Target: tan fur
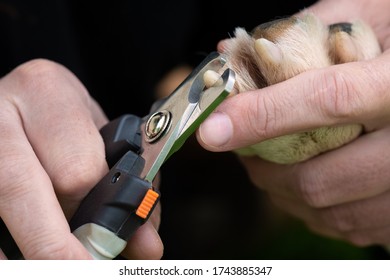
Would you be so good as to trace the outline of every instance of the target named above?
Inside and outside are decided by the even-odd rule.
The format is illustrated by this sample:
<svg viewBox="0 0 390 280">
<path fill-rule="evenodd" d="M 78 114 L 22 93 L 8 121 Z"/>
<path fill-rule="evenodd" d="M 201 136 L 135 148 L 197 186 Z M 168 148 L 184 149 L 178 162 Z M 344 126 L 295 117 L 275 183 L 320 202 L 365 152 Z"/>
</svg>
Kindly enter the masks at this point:
<svg viewBox="0 0 390 280">
<path fill-rule="evenodd" d="M 237 76 L 236 91 L 242 92 L 265 87 L 283 81 L 307 70 L 325 67 L 335 64 L 368 59 L 372 58 L 380 54 L 380 48 L 375 36 L 371 29 L 361 21 L 357 21 L 350 24 L 326 26 L 313 14 L 308 13 L 301 18 L 291 17 L 260 25 L 249 34 L 244 28 L 236 28 L 234 37 L 229 41 L 224 54 L 227 59 L 227 66 L 235 71 Z M 339 127 L 324 127 L 314 130 L 270 139 L 249 147 L 238 150 L 237 153 L 244 155 L 257 155 L 264 159 L 281 164 L 290 164 L 302 161 L 324 152 L 341 146 L 351 141 L 360 135 L 362 131 L 362 126 L 356 124 Z"/>
</svg>

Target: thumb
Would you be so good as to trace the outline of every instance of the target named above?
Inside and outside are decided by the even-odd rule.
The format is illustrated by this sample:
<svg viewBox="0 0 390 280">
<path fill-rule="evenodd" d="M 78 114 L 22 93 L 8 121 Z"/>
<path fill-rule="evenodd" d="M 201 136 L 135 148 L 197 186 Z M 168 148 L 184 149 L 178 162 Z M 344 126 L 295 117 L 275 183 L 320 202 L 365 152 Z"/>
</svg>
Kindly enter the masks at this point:
<svg viewBox="0 0 390 280">
<path fill-rule="evenodd" d="M 365 115 L 381 108 L 386 102 L 378 102 L 378 98 L 372 98 L 372 92 L 384 91 L 375 87 L 375 83 L 366 79 L 364 83 L 355 77 L 367 76 L 363 67 L 358 67 L 356 63 L 351 63 L 347 66 L 337 66 L 316 70 L 307 71 L 283 82 L 265 88 L 239 94 L 228 98 L 202 123 L 197 133 L 197 138 L 200 144 L 205 148 L 212 151 L 226 151 L 249 146 L 270 138 L 302 131 L 306 131 L 323 126 L 361 122 Z"/>
</svg>

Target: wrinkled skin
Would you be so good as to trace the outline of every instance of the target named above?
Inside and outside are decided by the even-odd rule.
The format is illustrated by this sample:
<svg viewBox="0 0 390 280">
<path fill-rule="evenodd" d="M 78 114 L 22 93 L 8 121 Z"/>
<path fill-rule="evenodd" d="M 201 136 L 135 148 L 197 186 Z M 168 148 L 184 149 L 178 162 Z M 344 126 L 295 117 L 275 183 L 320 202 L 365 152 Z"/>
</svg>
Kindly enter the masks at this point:
<svg viewBox="0 0 390 280">
<path fill-rule="evenodd" d="M 25 259 L 90 259 L 91 257 L 78 240 L 70 232 L 68 220 L 74 213 L 82 199 L 109 169 L 105 160 L 104 145 L 98 129 L 108 122 L 105 114 L 74 75 L 60 64 L 38 58 L 21 65 L 0 80 L 0 132 L 2 139 L 0 150 L 0 215 L 17 243 Z M 158 259 L 162 257 L 163 245 L 156 231 L 159 224 L 159 206 L 151 218 L 135 235 L 122 253 L 124 257 L 139 259 Z M 7 258 L 1 251 L 0 258 Z"/>
<path fill-rule="evenodd" d="M 330 26 L 322 22 L 313 13 L 303 12 L 300 17 L 286 17 L 259 25 L 252 32 L 248 32 L 242 28 L 236 28 L 234 37 L 226 42 L 222 52 L 227 61 L 225 65 L 236 73 L 235 91 L 241 93 L 263 88 L 283 81 L 309 70 L 325 68 L 331 65 L 349 62 L 368 60 L 378 56 L 381 52 L 377 38 L 369 26 L 359 19 L 349 23 L 335 23 Z M 352 124 L 329 126 L 324 126 L 316 129 L 275 137 L 235 151 L 242 155 L 257 155 L 263 159 L 276 163 L 289 164 L 300 162 L 306 160 L 324 152 L 337 148 L 353 140 L 361 134 L 363 128 L 361 124 Z M 249 121 L 256 123 L 256 118 L 252 115 Z"/>
<path fill-rule="evenodd" d="M 313 11 L 327 24 L 348 21 L 360 18 L 371 26 L 379 40 L 383 53 L 377 57 L 367 61 L 347 63 L 304 72 L 284 82 L 261 89 L 240 94 L 226 100 L 201 126 L 197 135 L 202 146 L 212 151 L 224 151 L 233 150 L 257 143 L 270 138 L 325 126 L 359 123 L 363 125 L 364 133 L 355 140 L 346 145 L 297 164 L 283 165 L 268 162 L 257 157 L 240 157 L 253 183 L 266 192 L 275 204 L 290 214 L 304 221 L 310 229 L 320 234 L 345 240 L 359 246 L 364 246 L 376 244 L 387 246 L 390 242 L 390 152 L 388 141 L 390 134 L 390 73 L 389 69 L 390 57 L 390 1 L 386 0 L 371 1 L 365 0 L 323 0 L 308 9 Z M 252 116 L 261 121 L 254 122 L 248 121 Z M 224 41 L 217 46 L 223 51 Z"/>
</svg>

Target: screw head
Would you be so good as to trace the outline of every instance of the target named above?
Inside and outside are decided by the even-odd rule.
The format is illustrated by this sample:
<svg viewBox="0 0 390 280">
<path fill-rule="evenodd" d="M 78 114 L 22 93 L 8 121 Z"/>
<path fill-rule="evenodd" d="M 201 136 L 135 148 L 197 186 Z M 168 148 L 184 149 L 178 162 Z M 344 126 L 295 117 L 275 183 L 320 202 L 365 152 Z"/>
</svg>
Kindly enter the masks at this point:
<svg viewBox="0 0 390 280">
<path fill-rule="evenodd" d="M 160 111 L 155 113 L 150 116 L 146 124 L 145 131 L 146 136 L 146 140 L 149 142 L 153 142 L 157 140 L 163 135 L 164 135 L 167 130 L 169 127 L 170 122 L 171 118 L 171 115 L 169 111 L 163 110 L 165 111 Z"/>
</svg>

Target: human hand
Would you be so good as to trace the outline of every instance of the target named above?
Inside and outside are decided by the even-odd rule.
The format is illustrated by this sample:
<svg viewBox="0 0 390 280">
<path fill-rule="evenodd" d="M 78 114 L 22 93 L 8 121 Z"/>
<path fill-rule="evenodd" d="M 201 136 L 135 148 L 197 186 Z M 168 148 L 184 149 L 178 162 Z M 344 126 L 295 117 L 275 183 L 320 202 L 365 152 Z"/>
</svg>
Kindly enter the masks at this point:
<svg viewBox="0 0 390 280">
<path fill-rule="evenodd" d="M 255 90 L 234 96 L 224 101 L 220 106 L 201 126 L 197 136 L 203 147 L 213 151 L 224 151 L 237 149 L 279 136 L 311 130 L 321 127 L 354 124 L 362 124 L 364 131 L 362 135 L 348 144 L 305 161 L 290 165 L 275 164 L 255 157 L 240 157 L 254 183 L 267 192 L 275 203 L 293 215 L 302 219 L 312 230 L 328 236 L 344 239 L 361 246 L 376 244 L 386 245 L 390 243 L 390 206 L 390 176 L 387 171 L 390 165 L 387 141 L 390 132 L 388 107 L 390 103 L 390 75 L 387 66 L 390 62 L 389 37 L 384 25 L 390 26 L 389 22 L 383 22 L 374 29 L 384 52 L 378 57 L 365 61 L 342 64 L 304 72 L 286 81 L 259 90 Z"/>
<path fill-rule="evenodd" d="M 83 198 L 108 170 L 104 150 L 104 145 L 99 129 L 108 122 L 105 114 L 76 77 L 61 65 L 45 60 L 34 60 L 21 65 L 0 80 L 0 133 L 2 141 L 0 148 L 0 215 L 18 245 L 25 259 L 91 259 L 90 255 L 70 231 L 68 221 L 75 211 Z M 155 228 L 159 226 L 159 206 L 151 219 L 141 227 L 129 242 L 123 253 L 123 257 L 145 259 L 159 259 L 162 255 L 163 246 Z"/>
</svg>

